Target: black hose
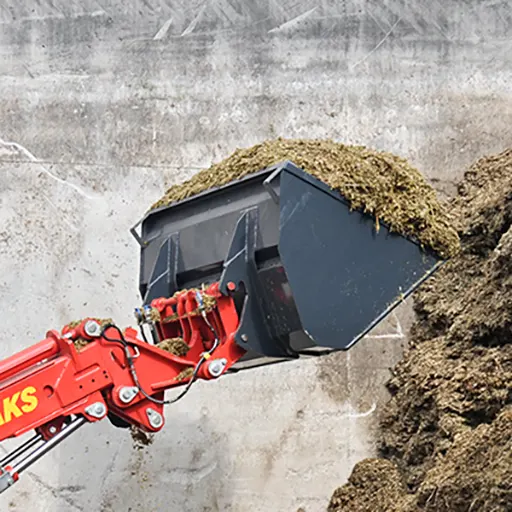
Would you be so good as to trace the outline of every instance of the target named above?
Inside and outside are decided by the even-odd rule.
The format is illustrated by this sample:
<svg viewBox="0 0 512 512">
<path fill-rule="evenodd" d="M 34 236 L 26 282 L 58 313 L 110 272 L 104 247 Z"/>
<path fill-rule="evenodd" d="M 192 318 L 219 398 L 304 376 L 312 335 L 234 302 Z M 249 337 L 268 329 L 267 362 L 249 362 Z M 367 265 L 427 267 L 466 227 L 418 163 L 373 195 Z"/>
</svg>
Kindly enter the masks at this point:
<svg viewBox="0 0 512 512">
<path fill-rule="evenodd" d="M 129 369 L 135 384 L 135 385 L 144 397 L 154 403 L 161 405 L 168 405 L 176 402 L 185 396 L 190 389 L 197 376 L 199 370 L 208 357 L 205 354 L 211 355 L 220 343 L 214 328 L 212 327 L 208 321 L 207 324 L 212 331 L 215 337 L 214 345 L 210 351 L 202 355 L 201 359 L 195 367 L 190 380 L 183 391 L 178 396 L 171 400 L 159 400 L 149 395 L 141 386 L 134 366 L 133 359 L 129 351 L 129 344 L 126 340 L 120 328 L 116 325 L 111 323 L 104 326 L 100 336 L 107 341 L 122 344 L 124 349 L 126 359 L 128 363 Z M 105 333 L 108 328 L 112 328 L 116 330 L 120 339 L 109 338 Z"/>
</svg>

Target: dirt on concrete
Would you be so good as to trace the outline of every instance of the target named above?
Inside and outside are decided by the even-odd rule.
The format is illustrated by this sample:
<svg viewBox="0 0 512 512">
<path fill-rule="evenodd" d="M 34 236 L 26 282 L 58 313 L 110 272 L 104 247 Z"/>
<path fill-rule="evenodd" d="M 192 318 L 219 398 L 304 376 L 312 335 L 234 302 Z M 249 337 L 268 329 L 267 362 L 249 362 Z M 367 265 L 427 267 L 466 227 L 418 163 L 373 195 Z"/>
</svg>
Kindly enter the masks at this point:
<svg viewBox="0 0 512 512">
<path fill-rule="evenodd" d="M 349 146 L 329 140 L 293 140 L 278 138 L 248 148 L 236 150 L 232 155 L 193 176 L 190 180 L 169 189 L 161 199 L 152 205 L 151 209 L 167 205 L 210 189 L 215 188 L 263 169 L 281 161 L 290 160 L 307 172 L 341 193 L 353 208 L 375 216 L 377 228 L 380 222 L 385 223 L 393 231 L 416 238 L 424 247 L 429 247 L 445 258 L 456 254 L 460 246 L 456 231 L 452 226 L 449 212 L 439 203 L 435 191 L 425 180 L 422 174 L 404 159 L 392 154 L 373 150 L 362 146 Z"/>
<path fill-rule="evenodd" d="M 133 448 L 139 451 L 143 449 L 147 446 L 152 444 L 154 440 L 154 434 L 152 433 L 146 432 L 134 425 L 130 425 L 130 433 L 133 443 Z"/>
<path fill-rule="evenodd" d="M 392 398 L 385 408 L 381 421 L 380 459 L 369 459 L 357 465 L 348 483 L 335 491 L 329 506 L 329 512 L 361 510 L 385 510 L 405 512 L 417 510 L 439 511 L 507 511 L 512 509 L 512 149 L 499 154 L 479 160 L 466 173 L 456 196 L 450 203 L 462 245 L 462 251 L 442 267 L 422 288 L 415 297 L 417 320 L 412 329 L 409 348 L 403 360 L 395 369 L 388 385 Z M 391 466 L 379 476 L 379 469 L 385 463 Z"/>
</svg>

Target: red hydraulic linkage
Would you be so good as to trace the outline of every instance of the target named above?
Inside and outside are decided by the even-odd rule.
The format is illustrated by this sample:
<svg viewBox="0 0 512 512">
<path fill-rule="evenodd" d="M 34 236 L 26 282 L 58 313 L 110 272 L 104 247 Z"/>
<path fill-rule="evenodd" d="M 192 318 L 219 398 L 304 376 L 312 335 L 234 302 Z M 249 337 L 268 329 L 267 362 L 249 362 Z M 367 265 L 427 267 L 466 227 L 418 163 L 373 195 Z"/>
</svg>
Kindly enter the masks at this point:
<svg viewBox="0 0 512 512">
<path fill-rule="evenodd" d="M 184 393 L 169 401 L 163 400 L 166 389 L 185 385 L 185 393 L 196 379 L 210 379 L 219 377 L 246 353 L 233 340 L 240 321 L 232 298 L 220 293 L 218 282 L 203 290 L 185 290 L 170 298 L 155 299 L 150 306 L 138 311 L 140 327 L 144 337 L 144 324 L 148 324 L 158 341 L 170 338 L 181 338 L 189 347 L 186 355 L 178 356 L 138 338 L 136 329 L 128 328 L 123 331 L 113 324 L 102 327 L 96 320 L 86 319 L 74 328 L 48 332 L 44 340 L 0 362 L 0 441 L 35 430 L 35 435 L 0 461 L 0 493 L 17 480 L 20 473 L 86 422 L 95 422 L 113 415 L 148 432 L 160 431 L 164 424 L 163 407 L 182 397 Z M 78 350 L 73 342 L 78 338 L 88 340 L 89 344 Z"/>
</svg>

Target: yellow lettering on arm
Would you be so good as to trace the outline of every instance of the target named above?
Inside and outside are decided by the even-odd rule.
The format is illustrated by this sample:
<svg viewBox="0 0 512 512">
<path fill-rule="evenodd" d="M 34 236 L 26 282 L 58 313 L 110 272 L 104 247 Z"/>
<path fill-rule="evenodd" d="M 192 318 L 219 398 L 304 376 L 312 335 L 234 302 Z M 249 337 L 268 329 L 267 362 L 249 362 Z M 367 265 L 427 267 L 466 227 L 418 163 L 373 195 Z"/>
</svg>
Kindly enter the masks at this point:
<svg viewBox="0 0 512 512">
<path fill-rule="evenodd" d="M 16 403 L 20 395 L 20 392 L 17 392 L 11 397 L 4 398 L 3 402 L 4 420 L 6 424 L 11 421 L 13 416 L 17 418 L 22 416 L 22 413 Z"/>
<path fill-rule="evenodd" d="M 3 424 L 5 423 L 2 415 L 0 412 L 0 426 L 5 425 Z"/>
<path fill-rule="evenodd" d="M 32 386 L 25 388 L 21 393 L 21 399 L 24 404 L 21 406 L 21 410 L 25 413 L 32 412 L 38 405 L 38 399 L 36 396 L 32 396 L 36 393 L 36 389 Z"/>
</svg>

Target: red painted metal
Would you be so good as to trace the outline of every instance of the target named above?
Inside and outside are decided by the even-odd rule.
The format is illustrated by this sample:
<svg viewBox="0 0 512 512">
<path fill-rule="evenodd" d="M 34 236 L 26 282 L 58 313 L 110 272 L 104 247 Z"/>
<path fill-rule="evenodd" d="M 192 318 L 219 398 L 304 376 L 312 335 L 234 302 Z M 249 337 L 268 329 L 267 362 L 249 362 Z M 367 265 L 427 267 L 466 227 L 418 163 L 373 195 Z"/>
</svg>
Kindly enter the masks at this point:
<svg viewBox="0 0 512 512">
<path fill-rule="evenodd" d="M 83 415 L 90 423 L 100 420 L 86 412 L 87 406 L 99 402 L 105 404 L 107 410 L 131 424 L 150 432 L 159 431 L 163 425 L 151 427 L 147 412 L 148 407 L 163 415 L 163 405 L 152 401 L 139 392 L 129 404 L 123 403 L 118 396 L 122 387 L 135 385 L 120 334 L 115 327 L 108 327 L 101 338 L 91 338 L 84 332 L 86 318 L 79 326 L 59 332 L 50 330 L 44 340 L 0 362 L 0 440 L 19 436 L 33 429 L 47 439 L 59 432 L 70 415 Z M 159 312 L 160 318 L 155 324 L 161 339 L 180 337 L 191 347 L 186 356 L 177 356 L 139 339 L 137 331 L 132 328 L 124 329 L 123 334 L 140 386 L 151 398 L 162 401 L 166 390 L 186 384 L 191 376 L 182 378 L 182 372 L 187 369 L 194 369 L 207 351 L 211 351 L 217 337 L 218 343 L 209 359 L 226 358 L 225 372 L 246 353 L 234 342 L 234 335 L 238 327 L 239 318 L 232 298 L 219 293 L 219 284 L 215 283 L 202 291 L 199 298 L 194 290 L 183 291 L 170 298 L 155 299 L 150 306 Z M 211 379 L 207 359 L 197 372 L 197 379 Z M 87 338 L 91 341 L 78 352 L 72 340 L 77 337 Z M 202 312 L 198 309 L 203 300 L 205 308 Z"/>
</svg>

